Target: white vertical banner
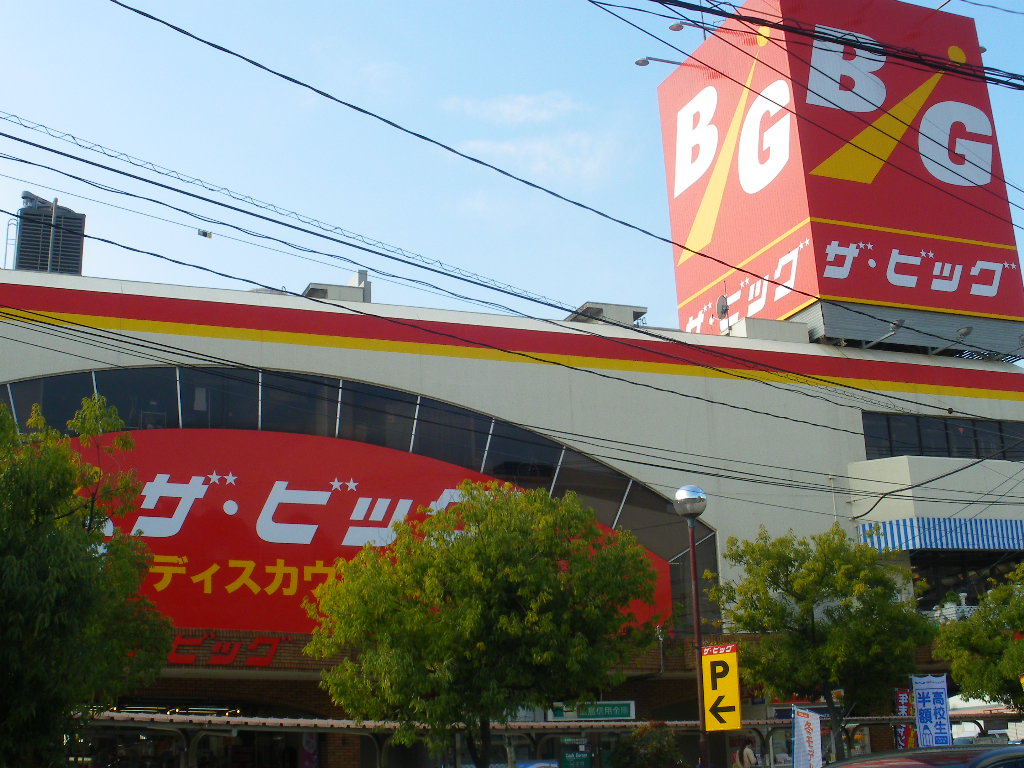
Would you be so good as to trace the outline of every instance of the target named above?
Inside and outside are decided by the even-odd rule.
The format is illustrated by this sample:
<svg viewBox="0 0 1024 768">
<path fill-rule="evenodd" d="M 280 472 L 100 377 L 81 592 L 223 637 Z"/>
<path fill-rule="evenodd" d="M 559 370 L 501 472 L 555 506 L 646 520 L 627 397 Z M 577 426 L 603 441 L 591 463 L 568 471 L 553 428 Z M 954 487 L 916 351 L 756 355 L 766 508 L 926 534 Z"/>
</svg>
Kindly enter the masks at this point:
<svg viewBox="0 0 1024 768">
<path fill-rule="evenodd" d="M 917 734 L 917 745 L 922 747 L 929 746 L 947 746 L 952 744 L 951 730 L 949 717 L 947 684 L 945 675 L 912 676 Z"/>
<path fill-rule="evenodd" d="M 821 742 L 820 716 L 812 711 L 793 706 L 793 768 L 821 768 L 823 764 Z"/>
</svg>

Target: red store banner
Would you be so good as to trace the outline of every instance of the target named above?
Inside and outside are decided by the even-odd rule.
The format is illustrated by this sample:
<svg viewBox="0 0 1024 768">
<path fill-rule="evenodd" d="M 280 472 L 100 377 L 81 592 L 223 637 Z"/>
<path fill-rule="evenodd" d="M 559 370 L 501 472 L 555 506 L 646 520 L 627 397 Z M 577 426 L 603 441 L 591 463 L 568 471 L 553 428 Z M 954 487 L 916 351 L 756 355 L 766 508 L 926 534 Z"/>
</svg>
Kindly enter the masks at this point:
<svg viewBox="0 0 1024 768">
<path fill-rule="evenodd" d="M 178 628 L 308 633 L 314 627 L 301 605 L 315 587 L 332 577 L 335 559 L 354 557 L 364 545 L 385 546 L 395 538 L 391 525 L 417 514 L 420 507 L 439 510 L 458 500 L 457 485 L 464 480 L 485 481 L 493 478 L 437 460 L 369 444 L 316 436 L 254 431 L 170 429 L 134 432 L 136 449 L 124 457 L 143 484 L 137 512 L 117 522 L 120 529 L 143 537 L 154 554 L 144 591 Z M 648 553 L 658 576 L 656 613 L 668 615 L 671 604 L 667 562 Z M 252 648 L 252 658 L 261 658 L 265 649 Z"/>
</svg>

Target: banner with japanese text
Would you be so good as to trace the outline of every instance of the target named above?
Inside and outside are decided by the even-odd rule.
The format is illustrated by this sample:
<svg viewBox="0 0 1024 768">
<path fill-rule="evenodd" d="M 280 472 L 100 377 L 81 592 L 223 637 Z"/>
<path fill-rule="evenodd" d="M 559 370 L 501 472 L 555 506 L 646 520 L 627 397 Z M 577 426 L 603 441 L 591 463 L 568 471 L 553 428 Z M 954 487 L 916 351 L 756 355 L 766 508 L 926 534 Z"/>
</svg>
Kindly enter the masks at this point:
<svg viewBox="0 0 1024 768">
<path fill-rule="evenodd" d="M 305 633 L 314 627 L 302 606 L 317 585 L 332 577 L 335 560 L 353 558 L 363 546 L 384 547 L 394 540 L 394 524 L 422 513 L 440 510 L 459 499 L 457 487 L 463 480 L 486 481 L 492 478 L 452 464 L 398 450 L 336 438 L 263 431 L 170 429 L 135 431 L 135 449 L 125 457 L 142 484 L 137 512 L 115 522 L 122 531 L 139 535 L 152 550 L 153 559 L 143 591 L 178 629 L 248 630 L 257 632 Z M 639 611 L 640 618 L 672 612 L 667 562 L 647 553 L 658 576 L 655 611 Z"/>
<path fill-rule="evenodd" d="M 896 749 L 901 750 L 915 747 L 913 726 L 908 723 L 895 725 L 894 733 Z M 895 696 L 894 714 L 905 717 L 911 716 L 913 712 L 911 693 L 910 689 L 896 689 Z"/>
<path fill-rule="evenodd" d="M 922 747 L 947 746 L 952 744 L 951 728 L 949 716 L 947 680 L 944 675 L 912 676 L 917 737 L 917 745 Z"/>
<path fill-rule="evenodd" d="M 813 711 L 793 706 L 793 768 L 820 768 L 823 764 L 821 741 L 821 731 L 820 716 Z"/>
<path fill-rule="evenodd" d="M 680 327 L 688 332 L 723 333 L 744 318 L 786 319 L 818 298 L 1011 319 L 1024 318 L 1024 291 L 991 105 L 984 79 L 974 76 L 983 64 L 976 29 L 971 18 L 895 0 L 746 0 L 736 18 L 729 18 L 660 85 L 659 93 Z M 905 46 L 931 61 L 926 67 L 901 55 Z M 785 24 L 786 19 L 801 19 L 801 30 Z"/>
</svg>

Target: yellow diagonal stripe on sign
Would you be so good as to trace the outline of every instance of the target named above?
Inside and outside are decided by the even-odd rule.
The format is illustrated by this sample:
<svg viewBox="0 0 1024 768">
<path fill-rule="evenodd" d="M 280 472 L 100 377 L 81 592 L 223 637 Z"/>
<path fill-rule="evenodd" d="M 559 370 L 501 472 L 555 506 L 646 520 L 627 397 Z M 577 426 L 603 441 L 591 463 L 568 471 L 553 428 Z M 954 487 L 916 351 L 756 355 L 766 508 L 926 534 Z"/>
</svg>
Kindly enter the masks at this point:
<svg viewBox="0 0 1024 768">
<path fill-rule="evenodd" d="M 935 74 L 886 112 L 814 169 L 810 174 L 824 177 L 868 184 L 872 183 L 887 161 L 943 76 L 941 72 Z M 957 64 L 965 62 L 966 57 L 962 50 L 954 46 L 949 49 L 950 59 Z"/>
<path fill-rule="evenodd" d="M 757 52 L 744 84 L 739 102 L 735 110 L 723 141 L 721 152 L 716 161 L 692 226 L 677 263 L 677 267 L 696 252 L 702 251 L 711 243 L 723 200 L 729 172 L 735 155 L 746 106 L 760 51 Z M 758 47 L 763 47 L 768 41 L 769 28 L 761 27 L 757 41 Z"/>
</svg>

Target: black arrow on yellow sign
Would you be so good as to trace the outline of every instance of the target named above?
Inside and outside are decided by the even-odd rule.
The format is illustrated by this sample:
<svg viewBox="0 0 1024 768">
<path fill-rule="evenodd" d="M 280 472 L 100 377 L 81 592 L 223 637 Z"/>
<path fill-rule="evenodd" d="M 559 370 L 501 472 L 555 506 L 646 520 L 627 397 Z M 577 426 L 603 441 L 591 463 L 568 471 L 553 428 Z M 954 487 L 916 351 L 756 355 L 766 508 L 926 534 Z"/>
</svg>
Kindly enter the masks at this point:
<svg viewBox="0 0 1024 768">
<path fill-rule="evenodd" d="M 737 707 L 733 705 L 725 706 L 720 706 L 725 698 L 725 695 L 720 695 L 711 705 L 708 710 L 720 723 L 725 724 L 726 720 L 722 717 L 720 713 L 735 712 Z"/>
</svg>

